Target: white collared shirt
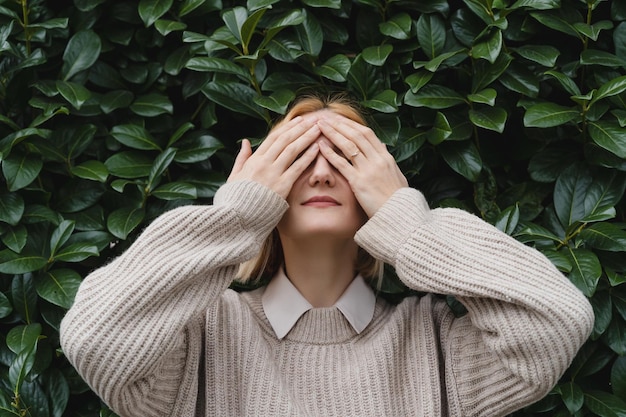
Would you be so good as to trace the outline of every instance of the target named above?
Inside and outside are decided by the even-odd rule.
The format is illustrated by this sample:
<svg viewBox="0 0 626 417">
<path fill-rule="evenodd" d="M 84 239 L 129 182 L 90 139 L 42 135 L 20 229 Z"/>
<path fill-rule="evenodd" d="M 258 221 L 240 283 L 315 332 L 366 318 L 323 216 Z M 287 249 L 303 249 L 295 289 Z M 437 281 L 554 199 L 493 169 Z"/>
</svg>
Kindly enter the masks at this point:
<svg viewBox="0 0 626 417">
<path fill-rule="evenodd" d="M 293 327 L 301 316 L 313 307 L 297 289 L 285 274 L 282 267 L 265 288 L 262 298 L 263 309 L 278 339 L 284 338 Z M 361 333 L 367 326 L 373 318 L 376 301 L 374 292 L 361 275 L 357 275 L 335 304 L 357 333 Z"/>
</svg>

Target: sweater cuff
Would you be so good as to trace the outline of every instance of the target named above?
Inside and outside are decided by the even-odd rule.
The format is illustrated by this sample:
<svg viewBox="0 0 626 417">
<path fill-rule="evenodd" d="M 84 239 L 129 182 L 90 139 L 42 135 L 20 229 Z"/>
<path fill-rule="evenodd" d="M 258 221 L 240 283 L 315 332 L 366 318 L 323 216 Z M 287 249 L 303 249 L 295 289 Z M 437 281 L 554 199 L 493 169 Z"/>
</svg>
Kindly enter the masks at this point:
<svg viewBox="0 0 626 417">
<path fill-rule="evenodd" d="M 395 266 L 396 255 L 402 245 L 411 235 L 413 231 L 429 218 L 430 209 L 422 193 L 415 189 L 406 187 L 397 190 L 355 235 L 355 242 L 375 258 Z"/>
<path fill-rule="evenodd" d="M 242 223 L 243 228 L 257 233 L 264 238 L 272 231 L 288 208 L 288 203 L 279 195 L 267 187 L 251 180 L 237 180 L 239 181 L 228 182 L 221 186 L 215 194 L 213 202 L 214 206 L 227 206 L 236 212 Z"/>
</svg>

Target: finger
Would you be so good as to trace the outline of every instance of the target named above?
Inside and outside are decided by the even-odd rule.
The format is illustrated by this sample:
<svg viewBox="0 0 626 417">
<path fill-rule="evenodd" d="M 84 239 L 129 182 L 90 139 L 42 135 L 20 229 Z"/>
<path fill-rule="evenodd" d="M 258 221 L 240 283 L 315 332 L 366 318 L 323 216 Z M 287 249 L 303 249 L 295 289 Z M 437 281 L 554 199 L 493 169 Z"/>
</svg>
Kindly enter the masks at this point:
<svg viewBox="0 0 626 417">
<path fill-rule="evenodd" d="M 356 137 L 357 134 L 353 132 L 345 134 L 336 129 L 335 126 L 331 125 L 328 121 L 320 120 L 318 124 L 323 135 L 331 142 L 332 142 L 345 157 L 350 160 L 354 159 L 359 153 L 363 153 L 365 155 L 372 154 L 371 150 L 371 146 Z"/>
<path fill-rule="evenodd" d="M 334 128 L 335 130 L 354 142 L 365 154 L 370 155 L 374 152 L 379 153 L 386 150 L 385 146 L 376 135 L 371 128 L 370 128 L 338 114 L 330 114 L 328 124 Z"/>
<path fill-rule="evenodd" d="M 320 128 L 314 124 L 305 132 L 292 142 L 285 147 L 277 157 L 275 161 L 278 167 L 283 167 L 285 170 L 294 163 L 303 152 L 307 150 L 319 137 L 320 133 Z"/>
<path fill-rule="evenodd" d="M 355 168 L 347 159 L 340 155 L 332 148 L 331 143 L 327 140 L 323 139 L 318 141 L 321 154 L 326 158 L 329 163 L 335 167 L 344 178 L 345 178 L 350 184 L 355 172 Z"/>
<path fill-rule="evenodd" d="M 321 147 L 315 142 L 310 145 L 302 155 L 285 171 L 284 176 L 286 180 L 292 184 L 297 180 L 300 176 L 313 162 L 319 153 Z"/>
<path fill-rule="evenodd" d="M 284 148 L 303 134 L 314 124 L 317 118 L 310 115 L 303 116 L 299 116 L 272 130 L 266 139 L 259 148 L 262 154 L 266 154 L 271 158 L 275 159 L 279 155 L 280 155 Z"/>
<path fill-rule="evenodd" d="M 236 159 L 235 159 L 233 167 L 229 176 L 229 178 L 238 173 L 242 170 L 243 166 L 248 159 L 252 155 L 252 151 L 250 141 L 247 139 L 243 139 L 241 144 L 241 148 L 237 155 Z"/>
</svg>

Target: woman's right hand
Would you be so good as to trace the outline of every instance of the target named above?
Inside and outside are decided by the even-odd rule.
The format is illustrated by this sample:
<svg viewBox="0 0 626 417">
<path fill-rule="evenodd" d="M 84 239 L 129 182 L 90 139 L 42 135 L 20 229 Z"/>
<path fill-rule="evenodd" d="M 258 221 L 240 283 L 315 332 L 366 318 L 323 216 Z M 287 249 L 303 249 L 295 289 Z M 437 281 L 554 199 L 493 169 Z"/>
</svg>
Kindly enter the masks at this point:
<svg viewBox="0 0 626 417">
<path fill-rule="evenodd" d="M 313 162 L 319 151 L 319 146 L 315 141 L 320 137 L 320 130 L 316 123 L 318 119 L 315 115 L 306 115 L 296 117 L 272 130 L 255 152 L 252 151 L 250 142 L 246 138 L 242 142 L 242 147 L 235 160 L 233 168 L 228 178 L 227 182 L 238 180 L 253 180 L 271 189 L 281 196 L 286 199 L 294 183 L 306 168 Z"/>
</svg>

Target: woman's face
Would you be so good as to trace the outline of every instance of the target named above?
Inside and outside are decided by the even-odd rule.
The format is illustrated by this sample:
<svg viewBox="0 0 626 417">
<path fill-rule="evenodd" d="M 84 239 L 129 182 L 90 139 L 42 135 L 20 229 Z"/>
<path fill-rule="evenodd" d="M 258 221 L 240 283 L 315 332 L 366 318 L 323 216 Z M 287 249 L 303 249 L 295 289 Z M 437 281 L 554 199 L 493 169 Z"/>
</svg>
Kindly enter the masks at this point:
<svg viewBox="0 0 626 417">
<path fill-rule="evenodd" d="M 367 216 L 360 206 L 353 193 L 347 180 L 319 153 L 314 161 L 301 175 L 295 182 L 287 199 L 289 208 L 277 226 L 280 235 L 295 239 L 322 237 L 328 237 L 352 240 L 356 232 L 367 220 Z M 320 115 L 331 110 L 319 110 Z"/>
</svg>

